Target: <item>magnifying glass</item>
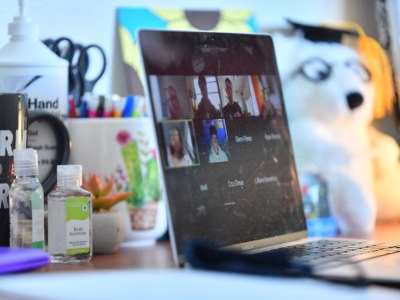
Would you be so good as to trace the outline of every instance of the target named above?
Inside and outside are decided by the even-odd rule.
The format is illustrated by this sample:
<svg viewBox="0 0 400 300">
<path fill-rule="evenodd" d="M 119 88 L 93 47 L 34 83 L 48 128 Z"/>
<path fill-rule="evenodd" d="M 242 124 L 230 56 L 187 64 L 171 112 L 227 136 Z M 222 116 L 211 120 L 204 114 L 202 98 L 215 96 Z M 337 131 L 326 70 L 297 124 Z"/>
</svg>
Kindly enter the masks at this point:
<svg viewBox="0 0 400 300">
<path fill-rule="evenodd" d="M 39 179 L 43 187 L 44 193 L 46 195 L 53 189 L 57 182 L 57 165 L 69 163 L 68 162 L 70 151 L 70 143 L 69 134 L 62 120 L 55 115 L 50 113 L 39 111 L 30 111 L 28 118 L 27 147 L 35 149 L 38 153 L 39 165 Z"/>
</svg>

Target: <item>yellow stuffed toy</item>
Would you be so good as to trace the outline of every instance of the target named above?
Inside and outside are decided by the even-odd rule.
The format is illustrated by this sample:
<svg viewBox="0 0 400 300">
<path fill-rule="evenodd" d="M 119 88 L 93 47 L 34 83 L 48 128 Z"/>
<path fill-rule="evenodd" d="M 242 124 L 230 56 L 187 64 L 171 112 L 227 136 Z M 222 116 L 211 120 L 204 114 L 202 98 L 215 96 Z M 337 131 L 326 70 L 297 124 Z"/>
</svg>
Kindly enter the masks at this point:
<svg viewBox="0 0 400 300">
<path fill-rule="evenodd" d="M 345 44 L 341 41 L 322 41 L 308 38 L 304 32 L 296 27 L 295 34 L 290 36 L 279 34 L 273 36 L 293 143 L 296 163 L 299 174 L 310 172 L 319 173 L 328 183 L 328 193 L 331 210 L 337 221 L 341 232 L 347 234 L 370 234 L 373 230 L 377 218 L 383 220 L 400 218 L 400 179 L 399 146 L 392 137 L 378 130 L 371 125 L 374 118 L 381 118 L 392 112 L 394 96 L 393 84 L 390 64 L 384 52 L 376 41 L 366 35 L 359 26 L 347 25 L 343 29 L 353 45 Z M 336 33 L 338 27 L 318 26 L 323 32 Z"/>
</svg>

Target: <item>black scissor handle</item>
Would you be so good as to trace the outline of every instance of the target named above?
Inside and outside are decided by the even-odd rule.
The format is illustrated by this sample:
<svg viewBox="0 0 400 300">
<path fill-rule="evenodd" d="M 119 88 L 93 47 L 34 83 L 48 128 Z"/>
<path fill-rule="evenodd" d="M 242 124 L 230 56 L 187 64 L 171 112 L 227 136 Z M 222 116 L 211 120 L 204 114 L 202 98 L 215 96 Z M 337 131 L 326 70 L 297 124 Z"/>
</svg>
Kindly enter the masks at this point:
<svg viewBox="0 0 400 300">
<path fill-rule="evenodd" d="M 70 39 L 66 37 L 60 37 L 60 38 L 55 39 L 50 48 L 55 54 L 67 60 L 71 63 L 75 50 L 75 46 L 74 42 Z M 61 47 L 63 43 L 67 43 L 65 47 Z"/>
<path fill-rule="evenodd" d="M 81 84 L 80 94 L 81 98 L 85 92 L 90 92 L 93 90 L 94 86 L 98 80 L 102 77 L 105 71 L 107 62 L 105 52 L 100 46 L 95 44 L 92 44 L 82 48 L 79 56 L 78 65 L 78 72 L 79 80 Z M 89 49 L 97 49 L 101 56 L 101 61 L 102 65 L 99 73 L 93 79 L 89 79 L 85 78 L 90 63 L 89 58 Z"/>
<path fill-rule="evenodd" d="M 73 90 L 76 83 L 75 84 L 76 80 L 74 77 L 73 72 L 73 66 L 72 62 L 76 48 L 74 42 L 70 39 L 66 37 L 60 37 L 56 39 L 52 41 L 51 40 L 50 48 L 56 55 L 68 61 L 69 66 L 68 67 L 68 89 L 69 93 Z"/>
</svg>

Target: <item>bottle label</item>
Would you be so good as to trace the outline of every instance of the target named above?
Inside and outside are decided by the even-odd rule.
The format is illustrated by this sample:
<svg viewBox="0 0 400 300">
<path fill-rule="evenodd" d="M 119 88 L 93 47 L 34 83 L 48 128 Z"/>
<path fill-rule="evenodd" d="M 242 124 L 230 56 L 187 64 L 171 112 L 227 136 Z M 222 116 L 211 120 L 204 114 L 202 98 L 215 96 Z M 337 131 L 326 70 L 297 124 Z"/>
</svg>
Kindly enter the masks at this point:
<svg viewBox="0 0 400 300">
<path fill-rule="evenodd" d="M 7 76 L 0 76 L 0 81 L 4 85 L 3 90 L 10 92 L 27 93 L 27 102 L 26 104 L 29 111 L 36 110 L 43 110 L 61 116 L 66 116 L 68 112 L 68 94 L 67 85 L 68 81 L 62 69 L 53 68 L 53 72 L 45 71 L 39 74 L 26 74 Z"/>
<path fill-rule="evenodd" d="M 31 196 L 32 214 L 32 248 L 44 249 L 45 245 L 44 240 L 44 210 L 43 189 L 39 188 L 34 192 L 33 192 Z"/>
<path fill-rule="evenodd" d="M 91 245 L 90 244 L 90 197 L 72 197 L 66 199 L 66 220 L 67 226 L 66 231 L 66 239 L 67 247 L 66 251 L 67 255 L 82 254 L 89 253 Z"/>
</svg>

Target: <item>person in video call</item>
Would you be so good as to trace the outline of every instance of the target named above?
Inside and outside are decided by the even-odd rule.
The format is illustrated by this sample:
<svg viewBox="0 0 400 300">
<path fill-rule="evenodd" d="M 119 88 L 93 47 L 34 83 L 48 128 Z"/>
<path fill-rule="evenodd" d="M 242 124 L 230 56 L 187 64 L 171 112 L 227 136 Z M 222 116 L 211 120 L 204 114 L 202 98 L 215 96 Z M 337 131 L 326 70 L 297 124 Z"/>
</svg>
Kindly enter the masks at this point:
<svg viewBox="0 0 400 300">
<path fill-rule="evenodd" d="M 263 101 L 260 115 L 264 117 L 267 117 L 276 116 L 277 112 L 272 103 L 269 96 L 269 92 L 267 88 L 264 88 L 263 91 Z"/>
<path fill-rule="evenodd" d="M 174 127 L 169 130 L 169 144 L 167 147 L 167 155 L 168 165 L 172 167 L 187 166 L 191 165 L 193 163 L 188 153 L 184 150 L 183 143 L 182 135 L 180 131 L 177 127 Z"/>
<path fill-rule="evenodd" d="M 167 101 L 169 113 L 169 118 L 172 119 L 182 119 L 183 115 L 179 99 L 178 98 L 176 90 L 171 84 L 167 89 L 168 95 Z"/>
<path fill-rule="evenodd" d="M 210 134 L 210 146 L 209 159 L 209 163 L 215 163 L 224 162 L 228 161 L 228 157 L 224 151 L 223 151 L 218 142 L 217 131 L 215 127 L 216 126 L 211 125 L 209 130 Z"/>
<path fill-rule="evenodd" d="M 219 116 L 219 112 L 211 102 L 208 96 L 207 84 L 206 81 L 205 77 L 200 75 L 198 78 L 198 83 L 201 93 L 202 97 L 200 103 L 199 101 L 198 107 L 195 113 L 195 119 L 211 119 L 218 118 Z"/>
<path fill-rule="evenodd" d="M 230 79 L 226 77 L 225 82 L 225 89 L 228 102 L 223 108 L 223 114 L 224 118 L 229 119 L 231 119 L 235 117 L 241 117 L 242 115 L 242 111 L 238 103 L 233 100 L 233 96 L 232 83 Z"/>
</svg>

